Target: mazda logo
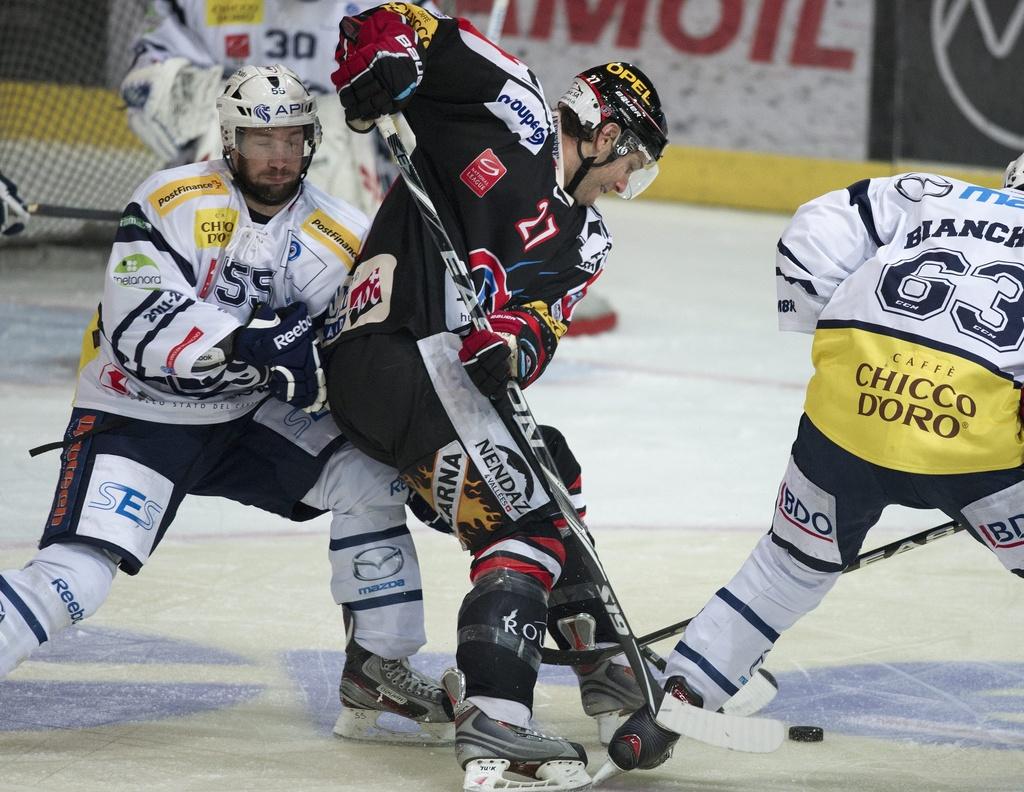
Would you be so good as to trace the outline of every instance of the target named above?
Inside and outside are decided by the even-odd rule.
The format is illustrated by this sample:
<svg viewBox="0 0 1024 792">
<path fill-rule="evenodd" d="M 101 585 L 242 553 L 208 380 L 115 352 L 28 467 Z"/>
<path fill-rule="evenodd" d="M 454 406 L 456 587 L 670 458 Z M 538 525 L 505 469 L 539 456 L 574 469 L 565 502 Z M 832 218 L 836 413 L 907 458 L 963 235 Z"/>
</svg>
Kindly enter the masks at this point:
<svg viewBox="0 0 1024 792">
<path fill-rule="evenodd" d="M 393 576 L 399 572 L 404 566 L 404 557 L 401 548 L 386 545 L 372 548 L 362 551 L 353 558 L 353 570 L 356 578 L 365 581 L 374 581 Z"/>
</svg>

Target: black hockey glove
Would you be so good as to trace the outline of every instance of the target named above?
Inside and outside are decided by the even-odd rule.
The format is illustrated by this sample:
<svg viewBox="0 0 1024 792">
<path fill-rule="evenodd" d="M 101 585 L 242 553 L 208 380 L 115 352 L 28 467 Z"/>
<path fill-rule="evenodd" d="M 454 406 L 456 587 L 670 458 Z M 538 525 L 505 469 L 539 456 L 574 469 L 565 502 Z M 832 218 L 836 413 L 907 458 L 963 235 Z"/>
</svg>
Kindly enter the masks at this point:
<svg viewBox="0 0 1024 792">
<path fill-rule="evenodd" d="M 512 377 L 514 361 L 514 338 L 510 338 L 491 330 L 473 329 L 462 341 L 459 357 L 470 378 L 479 390 L 487 397 L 493 398 L 501 394 Z"/>
<path fill-rule="evenodd" d="M 269 390 L 274 397 L 308 412 L 318 412 L 326 401 L 325 377 L 316 347 L 312 321 L 309 317 L 306 304 L 294 303 L 277 312 L 265 305 L 258 306 L 249 324 L 238 331 L 234 343 L 234 357 L 246 363 L 269 371 Z"/>
<path fill-rule="evenodd" d="M 335 57 L 339 67 L 331 76 L 345 111 L 347 123 L 357 131 L 366 131 L 370 127 L 366 124 L 383 115 L 395 113 L 406 105 L 422 79 L 423 67 L 416 45 L 417 39 L 415 32 L 397 13 L 379 10 L 363 20 L 347 16 L 342 22 L 342 35 Z"/>
<path fill-rule="evenodd" d="M 0 173 L 0 234 L 11 236 L 22 232 L 29 218 L 27 209 L 23 201 L 19 198 L 16 185 Z"/>
</svg>

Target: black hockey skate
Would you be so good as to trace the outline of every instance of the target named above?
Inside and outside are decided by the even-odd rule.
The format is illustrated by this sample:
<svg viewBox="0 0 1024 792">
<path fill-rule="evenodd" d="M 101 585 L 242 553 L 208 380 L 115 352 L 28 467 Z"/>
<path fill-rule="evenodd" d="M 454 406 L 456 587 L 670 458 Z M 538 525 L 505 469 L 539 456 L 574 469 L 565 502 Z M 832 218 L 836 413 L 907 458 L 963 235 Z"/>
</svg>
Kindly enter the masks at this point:
<svg viewBox="0 0 1024 792">
<path fill-rule="evenodd" d="M 591 788 L 591 780 L 586 771 L 587 757 L 585 749 L 579 744 L 490 718 L 482 710 L 465 700 L 465 681 L 461 672 L 452 667 L 442 677 L 442 683 L 455 707 L 455 739 L 457 760 L 465 772 L 463 784 L 463 792 L 481 792 L 493 790 L 529 790 L 539 792 L 582 792 Z M 506 771 L 520 777 L 515 778 L 504 775 Z"/>
<path fill-rule="evenodd" d="M 334 727 L 334 733 L 347 738 L 366 741 L 409 744 L 444 745 L 453 743 L 455 734 L 452 707 L 442 688 L 432 679 L 413 669 L 406 658 L 391 660 L 373 654 L 351 640 L 346 649 L 346 659 L 339 690 L 342 710 Z"/>
<path fill-rule="evenodd" d="M 582 706 L 585 713 L 596 720 L 600 743 L 607 746 L 617 727 L 622 723 L 626 716 L 644 705 L 645 701 L 632 669 L 627 665 L 621 665 L 610 659 L 596 664 L 573 666 L 573 671 L 578 676 Z M 596 619 L 585 613 L 559 619 L 556 626 L 573 648 L 579 651 L 591 650 L 595 648 Z"/>
<path fill-rule="evenodd" d="M 605 772 L 607 765 L 597 776 L 605 778 L 617 771 L 627 771 L 635 769 L 652 769 L 663 763 L 671 756 L 675 745 L 679 738 L 678 734 L 659 725 L 645 705 L 632 715 L 617 729 L 608 746 L 608 758 L 615 769 Z M 668 678 L 659 705 L 666 694 L 672 696 L 691 706 L 699 708 L 703 706 L 703 699 L 688 687 L 681 676 Z"/>
</svg>

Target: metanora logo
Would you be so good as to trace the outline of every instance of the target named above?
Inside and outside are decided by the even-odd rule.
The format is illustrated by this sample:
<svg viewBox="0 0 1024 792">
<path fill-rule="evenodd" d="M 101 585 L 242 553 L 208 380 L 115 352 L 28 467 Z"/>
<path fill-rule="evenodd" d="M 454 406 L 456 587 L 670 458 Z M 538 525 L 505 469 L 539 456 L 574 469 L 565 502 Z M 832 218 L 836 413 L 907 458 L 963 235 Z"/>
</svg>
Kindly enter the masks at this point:
<svg viewBox="0 0 1024 792">
<path fill-rule="evenodd" d="M 159 269 L 156 263 L 143 254 L 133 254 L 124 258 L 115 266 L 111 276 L 112 280 L 120 286 L 148 290 L 155 290 L 161 287 L 161 277 Z"/>
</svg>

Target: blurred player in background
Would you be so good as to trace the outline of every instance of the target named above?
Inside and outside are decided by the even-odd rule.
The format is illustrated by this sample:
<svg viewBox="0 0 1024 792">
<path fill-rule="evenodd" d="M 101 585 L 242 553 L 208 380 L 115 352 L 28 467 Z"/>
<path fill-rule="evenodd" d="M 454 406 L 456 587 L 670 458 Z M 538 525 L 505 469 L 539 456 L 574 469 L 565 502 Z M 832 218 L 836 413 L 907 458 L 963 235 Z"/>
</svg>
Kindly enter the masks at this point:
<svg viewBox="0 0 1024 792">
<path fill-rule="evenodd" d="M 633 198 L 654 179 L 667 134 L 657 92 L 642 72 L 625 63 L 608 63 L 578 75 L 552 115 L 536 76 L 522 63 L 491 44 L 467 20 L 436 17 L 416 6 L 393 4 L 344 19 L 334 81 L 350 124 L 370 130 L 376 117 L 402 108 L 418 142 L 412 157 L 460 257 L 467 263 L 492 330 L 474 330 L 447 279 L 444 261 L 404 181 L 397 182 L 379 209 L 338 314 L 329 320 L 328 390 L 333 414 L 347 437 L 367 454 L 399 470 L 412 489 L 448 520 L 471 557 L 471 583 L 458 617 L 457 671 L 445 675 L 446 688 L 457 703 L 456 756 L 465 771 L 464 788 L 501 788 L 516 783 L 504 770 L 534 779 L 531 789 L 572 790 L 588 787 L 585 750 L 578 744 L 536 732 L 531 725 L 533 696 L 552 591 L 566 562 L 558 509 L 547 492 L 547 483 L 513 424 L 506 384 L 512 377 L 526 387 L 543 373 L 588 287 L 601 271 L 612 242 L 594 201 L 609 191 Z"/>
<path fill-rule="evenodd" d="M 388 738 L 375 728 L 376 715 L 387 708 L 421 723 L 422 732 L 401 731 L 406 742 L 451 740 L 451 708 L 438 685 L 413 670 L 405 658 L 424 645 L 422 593 L 415 551 L 405 523 L 405 491 L 395 471 L 365 456 L 344 440 L 323 407 L 325 389 L 316 340 L 330 301 L 353 264 L 369 222 L 363 213 L 303 181 L 321 139 L 315 100 L 288 68 L 247 66 L 233 74 L 217 104 L 225 158 L 159 171 L 138 188 L 123 213 L 108 263 L 101 306 L 85 336 L 73 411 L 65 437 L 58 486 L 37 555 L 23 568 L 0 571 L 0 677 L 5 675 L 53 634 L 94 614 L 107 597 L 117 569 L 136 575 L 158 546 L 186 494 L 221 496 L 299 521 L 331 511 L 332 593 L 354 619 L 343 680 L 347 719 L 337 727 L 351 737 Z M 359 579 L 360 562 L 372 572 L 372 586 Z"/>
<path fill-rule="evenodd" d="M 228 75 L 243 65 L 257 63 L 282 63 L 293 70 L 315 96 L 332 93 L 328 77 L 334 67 L 333 57 L 341 18 L 377 4 L 369 0 L 266 0 L 242 3 L 225 0 L 153 0 L 148 11 L 147 30 L 135 44 L 135 62 L 120 86 L 132 130 L 168 164 L 182 164 L 220 156 L 219 130 L 213 104 Z M 373 137 L 353 134 L 346 126 L 337 102 L 320 102 L 323 142 L 309 173 L 309 180 L 328 193 L 345 200 L 372 216 L 394 171 Z"/>
<path fill-rule="evenodd" d="M 776 260 L 779 322 L 781 329 L 812 333 L 814 372 L 769 531 L 731 581 L 720 589 L 691 623 L 668 661 L 666 692 L 713 711 L 749 680 L 782 633 L 821 602 L 846 566 L 856 558 L 867 533 L 888 505 L 940 510 L 964 526 L 1011 572 L 1024 578 L 1024 434 L 1021 421 L 1021 386 L 1024 376 L 1024 155 L 1007 166 L 1002 192 L 934 174 L 916 173 L 864 180 L 801 206 L 780 238 Z M 667 757 L 677 735 L 661 729 L 645 709 L 628 718 L 609 746 L 610 759 L 621 769 L 656 767 Z"/>
</svg>

